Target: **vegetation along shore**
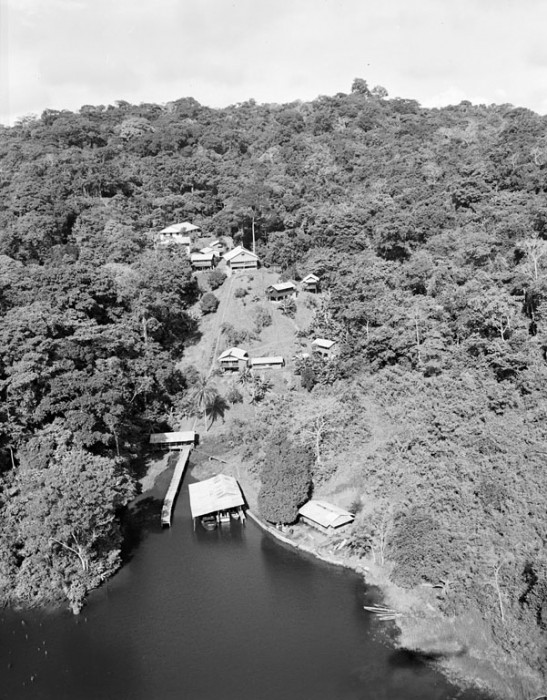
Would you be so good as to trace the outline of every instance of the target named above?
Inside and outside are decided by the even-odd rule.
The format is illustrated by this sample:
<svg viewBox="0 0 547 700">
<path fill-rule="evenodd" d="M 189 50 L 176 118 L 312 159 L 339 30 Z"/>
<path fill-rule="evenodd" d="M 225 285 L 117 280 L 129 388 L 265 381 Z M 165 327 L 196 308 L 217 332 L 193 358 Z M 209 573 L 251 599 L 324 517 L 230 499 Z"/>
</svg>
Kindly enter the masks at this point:
<svg viewBox="0 0 547 700">
<path fill-rule="evenodd" d="M 215 110 L 186 97 L 168 104 L 84 106 L 77 112 L 49 110 L 0 129 L 0 598 L 3 604 L 44 606 L 65 601 L 78 612 L 88 594 L 121 566 L 123 512 L 163 465 L 152 464 L 148 444 L 150 433 L 194 428 L 202 438 L 192 457 L 197 471 L 218 468 L 211 456 L 230 464 L 259 516 L 322 553 L 366 567 L 366 580 L 380 585 L 405 647 L 448 662 L 453 671 L 483 680 L 501 696 L 530 699 L 547 691 L 547 497 L 545 459 L 547 452 L 547 118 L 513 105 L 459 105 L 429 110 L 356 78 L 349 93 L 280 105 L 246 102 Z M 325 536 L 298 523 L 298 509 L 313 496 L 353 514 L 353 523 Z"/>
</svg>

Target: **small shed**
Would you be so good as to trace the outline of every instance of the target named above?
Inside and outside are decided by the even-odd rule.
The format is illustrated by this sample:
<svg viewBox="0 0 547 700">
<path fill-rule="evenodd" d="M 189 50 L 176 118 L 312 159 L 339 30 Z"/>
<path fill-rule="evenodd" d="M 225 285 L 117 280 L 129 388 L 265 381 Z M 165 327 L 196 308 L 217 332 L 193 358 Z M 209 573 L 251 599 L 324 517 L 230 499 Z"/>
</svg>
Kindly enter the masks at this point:
<svg viewBox="0 0 547 700">
<path fill-rule="evenodd" d="M 319 291 L 320 287 L 319 282 L 320 282 L 319 277 L 314 274 L 310 273 L 302 279 L 301 284 L 302 291 L 305 291 L 315 293 Z"/>
<path fill-rule="evenodd" d="M 210 246 L 206 246 L 208 247 L 203 248 L 199 251 L 201 254 L 208 255 L 213 254 L 215 257 L 220 258 L 220 251 L 216 248 Z"/>
<path fill-rule="evenodd" d="M 316 528 L 325 533 L 330 532 L 351 522 L 355 519 L 353 514 L 337 506 L 321 500 L 310 500 L 303 506 L 298 511 L 302 520 L 311 526 Z"/>
<path fill-rule="evenodd" d="M 284 282 L 271 285 L 266 288 L 266 294 L 267 298 L 271 301 L 278 301 L 287 298 L 296 298 L 296 286 L 291 282 Z"/>
<path fill-rule="evenodd" d="M 229 274 L 238 270 L 257 269 L 259 260 L 255 254 L 241 246 L 238 246 L 223 255 L 223 258 L 226 262 L 227 270 Z"/>
<path fill-rule="evenodd" d="M 150 443 L 154 448 L 172 451 L 178 451 L 189 445 L 194 445 L 196 441 L 196 435 L 194 431 L 184 431 L 180 432 L 173 432 L 150 434 Z"/>
<path fill-rule="evenodd" d="M 272 369 L 281 368 L 285 366 L 285 359 L 281 356 L 273 356 L 269 357 L 265 357 L 251 358 L 250 363 L 251 369 Z"/>
<path fill-rule="evenodd" d="M 191 514 L 195 524 L 195 519 L 208 515 L 216 515 L 222 512 L 237 510 L 241 515 L 241 509 L 246 503 L 238 483 L 234 477 L 222 474 L 218 474 L 214 477 L 200 482 L 188 484 Z"/>
<path fill-rule="evenodd" d="M 248 366 L 249 360 L 248 352 L 240 348 L 233 347 L 226 350 L 219 356 L 218 360 L 219 364 L 223 371 L 238 371 Z"/>
<path fill-rule="evenodd" d="M 336 341 L 326 339 L 322 338 L 316 338 L 311 344 L 312 352 L 317 353 L 329 358 L 333 357 L 336 351 Z"/>
<path fill-rule="evenodd" d="M 190 260 L 192 268 L 196 270 L 205 269 L 213 269 L 216 265 L 218 257 L 215 252 L 211 252 L 205 253 L 203 251 L 199 253 L 191 253 Z"/>
</svg>

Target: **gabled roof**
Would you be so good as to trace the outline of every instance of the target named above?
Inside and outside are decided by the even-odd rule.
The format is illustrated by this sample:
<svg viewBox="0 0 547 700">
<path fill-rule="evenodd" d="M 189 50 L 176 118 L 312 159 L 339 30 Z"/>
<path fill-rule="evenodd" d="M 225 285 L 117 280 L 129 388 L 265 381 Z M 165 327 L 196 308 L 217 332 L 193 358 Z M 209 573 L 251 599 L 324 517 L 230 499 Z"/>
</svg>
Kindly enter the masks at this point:
<svg viewBox="0 0 547 700">
<path fill-rule="evenodd" d="M 204 253 L 203 251 L 199 253 L 192 253 L 190 257 L 191 262 L 210 262 L 216 257 L 213 252 L 209 253 Z"/>
<path fill-rule="evenodd" d="M 177 234 L 165 234 L 163 231 L 158 234 L 160 243 L 176 243 L 181 244 L 187 246 L 191 246 L 192 241 L 190 237 Z"/>
<path fill-rule="evenodd" d="M 237 257 L 242 254 L 253 257 L 258 260 L 258 256 L 250 251 L 246 249 L 241 246 L 238 246 L 223 255 L 223 258 L 228 262 L 233 260 Z"/>
<path fill-rule="evenodd" d="M 173 224 L 163 229 L 160 233 L 165 234 L 173 234 L 188 233 L 199 230 L 200 227 L 194 225 L 189 222 L 183 222 L 181 223 Z"/>
<path fill-rule="evenodd" d="M 325 528 L 330 527 L 335 528 L 353 521 L 355 516 L 347 511 L 332 504 L 318 500 L 311 500 L 299 509 L 299 514 L 315 522 Z"/>
<path fill-rule="evenodd" d="M 245 504 L 241 490 L 235 478 L 224 474 L 220 474 L 212 478 L 197 483 L 189 484 L 188 488 L 189 492 L 191 513 L 193 518 L 212 513 L 233 508 L 237 508 Z"/>
<path fill-rule="evenodd" d="M 313 282 L 319 282 L 319 277 L 312 273 L 311 273 L 307 275 L 302 279 L 302 283 Z"/>
<path fill-rule="evenodd" d="M 181 432 L 172 432 L 152 434 L 150 436 L 150 444 L 161 444 L 184 443 L 191 443 L 195 442 L 195 431 L 183 431 Z"/>
<path fill-rule="evenodd" d="M 224 359 L 233 358 L 240 360 L 248 359 L 248 355 L 247 351 L 237 347 L 233 347 L 224 351 L 219 357 L 219 361 Z"/>
<path fill-rule="evenodd" d="M 267 289 L 267 290 L 272 289 L 279 292 L 284 291 L 290 290 L 294 290 L 296 289 L 295 285 L 291 282 L 285 282 L 283 283 L 279 283 L 270 285 Z"/>
<path fill-rule="evenodd" d="M 335 345 L 336 341 L 326 339 L 322 338 L 317 338 L 312 342 L 312 346 L 315 346 L 320 347 L 324 349 L 328 349 L 332 348 L 333 345 Z"/>
<path fill-rule="evenodd" d="M 200 253 L 205 254 L 213 254 L 214 256 L 218 256 L 219 252 L 216 248 L 212 248 L 211 245 L 200 250 Z"/>
</svg>

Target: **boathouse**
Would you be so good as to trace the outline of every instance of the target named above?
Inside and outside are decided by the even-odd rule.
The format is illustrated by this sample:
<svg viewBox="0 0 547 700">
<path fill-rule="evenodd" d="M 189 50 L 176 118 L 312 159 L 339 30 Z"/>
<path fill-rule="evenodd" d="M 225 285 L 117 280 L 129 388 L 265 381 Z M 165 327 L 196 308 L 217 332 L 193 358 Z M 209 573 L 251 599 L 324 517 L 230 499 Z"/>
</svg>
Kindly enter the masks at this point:
<svg viewBox="0 0 547 700">
<path fill-rule="evenodd" d="M 289 298 L 296 298 L 296 287 L 291 281 L 269 285 L 266 289 L 266 296 L 271 301 L 277 301 Z"/>
<path fill-rule="evenodd" d="M 219 516 L 219 514 L 234 511 L 243 516 L 242 508 L 246 503 L 238 483 L 234 477 L 222 474 L 218 474 L 214 477 L 200 482 L 189 484 L 188 488 L 189 492 L 191 514 L 195 525 L 196 519 L 205 516 Z"/>
<path fill-rule="evenodd" d="M 215 252 L 211 252 L 205 253 L 203 251 L 199 253 L 191 253 L 190 260 L 192 269 L 196 270 L 209 269 L 213 269 L 216 265 L 218 257 Z"/>
<path fill-rule="evenodd" d="M 321 500 L 310 500 L 303 506 L 298 511 L 302 521 L 324 533 L 328 533 L 333 530 L 353 522 L 354 518 L 353 514 L 339 507 Z"/>
<path fill-rule="evenodd" d="M 249 363 L 249 353 L 241 348 L 233 347 L 226 350 L 219 356 L 218 361 L 220 366 L 223 371 L 238 371 L 247 367 Z"/>
<path fill-rule="evenodd" d="M 314 274 L 310 273 L 302 279 L 301 284 L 302 291 L 305 291 L 313 293 L 317 293 L 319 290 L 319 277 Z"/>
<path fill-rule="evenodd" d="M 225 260 L 228 274 L 240 270 L 257 269 L 259 260 L 255 254 L 241 246 L 239 246 L 222 255 L 224 260 Z"/>
<path fill-rule="evenodd" d="M 251 369 L 272 369 L 281 368 L 285 366 L 285 359 L 281 356 L 273 356 L 269 357 L 250 358 L 250 365 Z"/>
<path fill-rule="evenodd" d="M 170 451 L 177 451 L 196 443 L 196 435 L 194 431 L 183 431 L 181 432 L 171 432 L 151 434 L 150 437 L 150 445 L 155 448 Z"/>
<path fill-rule="evenodd" d="M 320 354 L 325 357 L 329 358 L 333 357 L 336 352 L 336 341 L 326 339 L 322 338 L 316 338 L 311 344 L 312 352 Z"/>
</svg>

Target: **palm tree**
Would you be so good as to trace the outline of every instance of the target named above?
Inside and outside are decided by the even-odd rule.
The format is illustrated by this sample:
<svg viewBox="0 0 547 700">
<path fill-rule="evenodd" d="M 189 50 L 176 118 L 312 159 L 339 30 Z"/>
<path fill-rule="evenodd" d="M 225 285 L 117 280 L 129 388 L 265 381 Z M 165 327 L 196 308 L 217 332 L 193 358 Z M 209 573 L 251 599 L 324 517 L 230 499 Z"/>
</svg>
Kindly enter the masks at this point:
<svg viewBox="0 0 547 700">
<path fill-rule="evenodd" d="M 205 412 L 210 418 L 211 420 L 207 430 L 209 429 L 217 418 L 221 418 L 224 422 L 224 416 L 226 411 L 229 407 L 228 403 L 224 397 L 218 393 L 217 393 L 207 405 L 206 404 Z"/>
<path fill-rule="evenodd" d="M 187 397 L 189 411 L 196 416 L 196 424 L 199 417 L 203 416 L 205 420 L 205 429 L 207 430 L 206 412 L 208 406 L 213 404 L 217 396 L 219 395 L 216 387 L 212 382 L 211 374 L 200 374 L 198 378 L 192 387 Z"/>
</svg>

